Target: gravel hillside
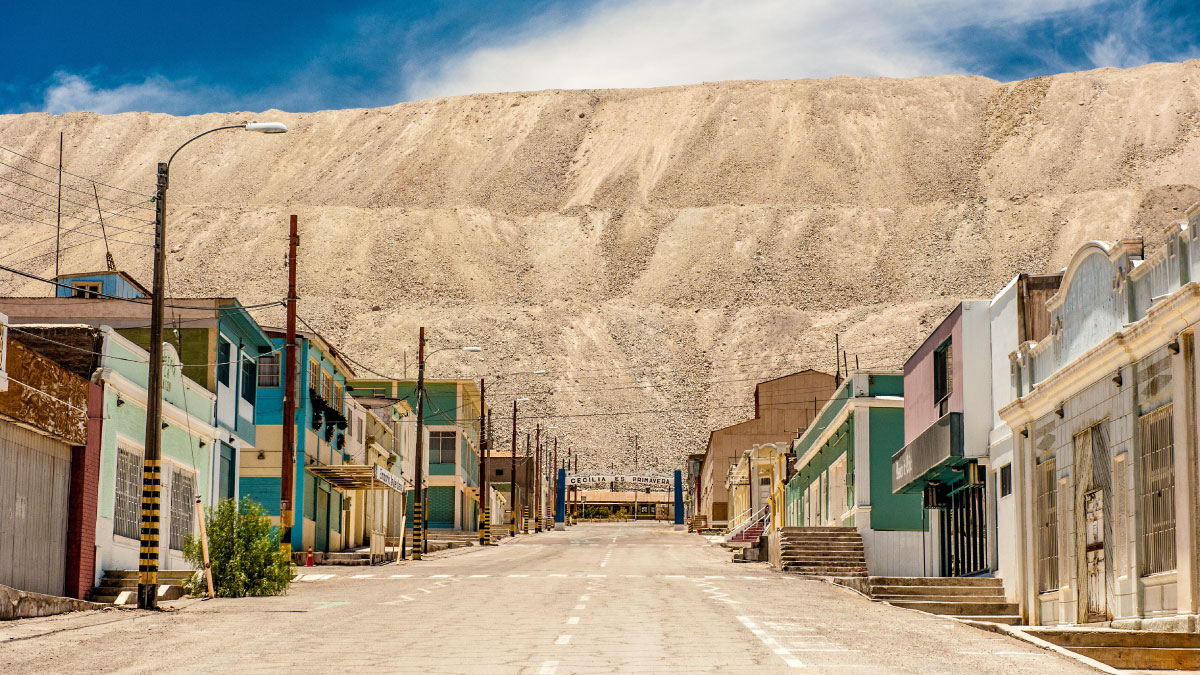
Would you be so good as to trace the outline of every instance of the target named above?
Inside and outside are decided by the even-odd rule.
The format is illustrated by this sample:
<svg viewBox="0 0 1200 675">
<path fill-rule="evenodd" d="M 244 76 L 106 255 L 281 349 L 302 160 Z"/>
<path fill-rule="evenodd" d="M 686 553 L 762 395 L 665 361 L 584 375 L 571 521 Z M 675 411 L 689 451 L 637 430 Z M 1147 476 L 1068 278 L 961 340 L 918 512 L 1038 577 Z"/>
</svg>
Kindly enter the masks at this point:
<svg viewBox="0 0 1200 675">
<path fill-rule="evenodd" d="M 631 460 L 631 436 L 640 435 L 642 467 L 673 468 L 686 453 L 702 450 L 709 430 L 746 417 L 754 382 L 808 367 L 832 370 L 835 334 L 863 368 L 894 368 L 960 297 L 990 297 L 1016 272 L 1060 269 L 1081 241 L 1142 234 L 1151 242 L 1200 194 L 1200 60 L 1123 70 L 1107 69 L 1006 83 L 975 77 L 732 82 L 642 90 L 552 91 L 432 99 L 377 109 L 294 114 L 275 111 L 179 117 L 157 114 L 0 115 L 0 146 L 55 165 L 59 131 L 64 132 L 67 170 L 146 195 L 153 192 L 154 166 L 191 135 L 215 126 L 254 119 L 286 121 L 292 131 L 281 137 L 222 131 L 188 146 L 172 165 L 169 236 L 171 292 L 176 295 L 235 295 L 250 304 L 283 297 L 287 215 L 299 214 L 302 236 L 300 315 L 353 358 L 387 374 L 413 374 L 417 326 L 427 326 L 431 348 L 469 343 L 484 346 L 483 354 L 443 352 L 430 360 L 430 376 L 488 376 L 497 437 L 507 440 L 512 397 L 528 395 L 527 413 L 565 416 L 543 420 L 584 450 L 582 465 L 598 468 Z M 55 170 L 0 150 L 0 261 L 40 274 L 53 274 L 53 198 L 14 183 L 54 194 Z M 67 175 L 64 228 L 85 227 L 66 236 L 63 271 L 103 269 L 104 247 L 97 235 L 90 184 Z M 108 214 L 106 221 L 117 265 L 149 283 L 149 258 L 145 223 Z M 0 274 L 0 293 L 42 295 L 45 286 Z M 106 210 L 143 198 L 99 185 Z M 267 309 L 259 320 L 279 326 L 283 312 Z"/>
</svg>

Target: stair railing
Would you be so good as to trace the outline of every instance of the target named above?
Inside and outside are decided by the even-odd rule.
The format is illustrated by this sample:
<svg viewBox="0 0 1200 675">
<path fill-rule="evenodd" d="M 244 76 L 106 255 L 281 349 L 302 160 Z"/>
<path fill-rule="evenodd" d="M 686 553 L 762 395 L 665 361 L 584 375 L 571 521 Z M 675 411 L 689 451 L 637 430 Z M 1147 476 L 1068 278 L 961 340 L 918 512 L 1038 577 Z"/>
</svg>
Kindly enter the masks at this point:
<svg viewBox="0 0 1200 675">
<path fill-rule="evenodd" d="M 725 539 L 726 542 L 732 542 L 738 536 L 756 525 L 760 523 L 764 524 L 763 534 L 768 534 L 771 526 L 770 515 L 770 505 L 766 504 L 758 510 L 754 512 L 740 524 L 730 530 Z"/>
</svg>

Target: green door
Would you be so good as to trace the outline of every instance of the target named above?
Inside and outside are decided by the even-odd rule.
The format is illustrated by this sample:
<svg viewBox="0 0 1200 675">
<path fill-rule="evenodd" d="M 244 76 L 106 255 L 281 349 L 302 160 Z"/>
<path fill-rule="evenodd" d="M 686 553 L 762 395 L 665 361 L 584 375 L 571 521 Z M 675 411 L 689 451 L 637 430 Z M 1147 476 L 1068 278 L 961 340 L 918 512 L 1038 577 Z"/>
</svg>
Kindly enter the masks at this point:
<svg viewBox="0 0 1200 675">
<path fill-rule="evenodd" d="M 451 486 L 429 486 L 428 491 L 428 527 L 432 529 L 454 529 L 455 495 L 455 488 Z"/>
<path fill-rule="evenodd" d="M 317 491 L 316 527 L 315 528 L 315 550 L 319 551 L 328 552 L 328 538 L 329 522 L 330 496 L 326 486 L 321 485 Z"/>
</svg>

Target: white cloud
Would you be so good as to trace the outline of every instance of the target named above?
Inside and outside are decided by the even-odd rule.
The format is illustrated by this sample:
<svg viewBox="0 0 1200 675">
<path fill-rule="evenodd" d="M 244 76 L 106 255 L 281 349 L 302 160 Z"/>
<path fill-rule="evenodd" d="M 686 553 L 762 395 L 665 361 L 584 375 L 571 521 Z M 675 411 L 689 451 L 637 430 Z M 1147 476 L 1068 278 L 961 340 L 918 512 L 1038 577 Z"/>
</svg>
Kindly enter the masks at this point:
<svg viewBox="0 0 1200 675">
<path fill-rule="evenodd" d="M 1149 49 L 1140 37 L 1147 32 L 1149 28 L 1145 11 L 1144 2 L 1131 2 L 1112 22 L 1112 27 L 1102 39 L 1092 42 L 1086 50 L 1088 57 L 1095 66 L 1124 68 L 1144 64 L 1150 60 Z M 1168 36 L 1160 35 L 1157 39 L 1168 40 Z"/>
<path fill-rule="evenodd" d="M 622 0 L 602 2 L 580 17 L 566 21 L 546 17 L 532 22 L 506 43 L 481 45 L 447 58 L 411 78 L 407 97 L 418 98 L 483 92 L 570 88 L 645 87 L 720 80 L 826 77 L 840 74 L 901 77 L 961 72 L 959 56 L 972 46 L 948 43 L 948 31 L 971 26 L 994 27 L 1031 22 L 1097 4 L 1099 0 L 787 0 Z"/>
<path fill-rule="evenodd" d="M 76 111 L 88 111 L 106 114 L 130 111 L 146 111 L 184 113 L 200 109 L 212 109 L 215 96 L 213 90 L 194 87 L 191 83 L 175 82 L 160 76 L 151 76 L 138 83 L 126 83 L 110 88 L 97 87 L 86 76 L 60 71 L 54 74 L 51 84 L 46 88 L 40 110 L 54 114 Z"/>
</svg>

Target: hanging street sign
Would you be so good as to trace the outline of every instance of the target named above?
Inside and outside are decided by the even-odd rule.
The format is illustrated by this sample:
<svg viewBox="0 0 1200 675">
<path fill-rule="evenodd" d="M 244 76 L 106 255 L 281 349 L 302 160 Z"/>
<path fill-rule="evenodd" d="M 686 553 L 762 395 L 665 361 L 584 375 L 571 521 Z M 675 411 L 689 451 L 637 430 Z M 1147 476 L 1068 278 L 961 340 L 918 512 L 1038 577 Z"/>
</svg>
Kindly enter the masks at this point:
<svg viewBox="0 0 1200 675">
<path fill-rule="evenodd" d="M 587 475 L 566 476 L 566 485 L 578 487 L 596 485 L 602 485 L 606 486 L 610 483 L 619 483 L 641 487 L 669 489 L 672 483 L 672 479 L 664 476 L 650 476 L 623 474 L 593 474 Z"/>
</svg>

